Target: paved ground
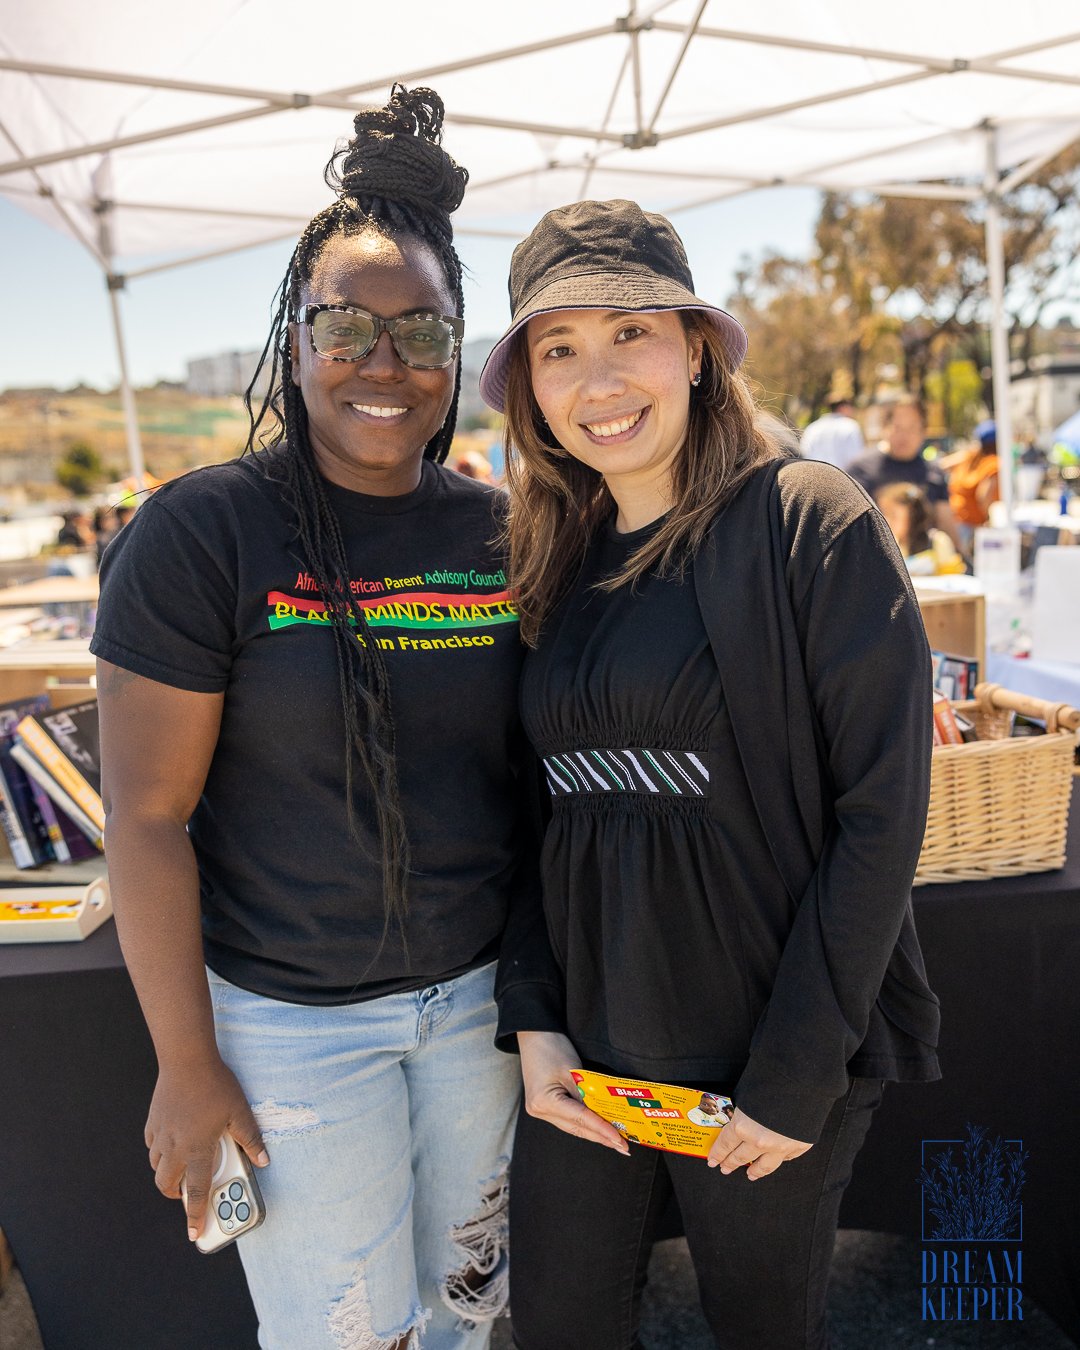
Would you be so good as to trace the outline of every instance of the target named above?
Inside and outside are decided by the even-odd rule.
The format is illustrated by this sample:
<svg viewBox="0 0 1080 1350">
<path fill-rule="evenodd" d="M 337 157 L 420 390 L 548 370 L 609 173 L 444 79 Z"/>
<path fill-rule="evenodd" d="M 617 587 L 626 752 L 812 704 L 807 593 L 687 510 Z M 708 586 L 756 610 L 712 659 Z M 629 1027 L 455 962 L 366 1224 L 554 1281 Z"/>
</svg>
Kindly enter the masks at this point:
<svg viewBox="0 0 1080 1350">
<path fill-rule="evenodd" d="M 1028 1307 L 1024 1323 L 995 1324 L 928 1325 L 919 1320 L 919 1246 L 914 1242 L 879 1234 L 844 1231 L 839 1236 L 830 1301 L 833 1330 L 833 1350 L 970 1350 L 1071 1350 L 1072 1344 L 1038 1308 Z M 647 1350 L 717 1350 L 700 1316 L 695 1285 L 684 1241 L 659 1243 L 651 1266 L 642 1337 Z M 4 1350 L 43 1350 L 25 1291 L 17 1274 L 0 1300 L 0 1347 Z M 505 1324 L 498 1325 L 491 1350 L 510 1350 L 509 1334 Z M 129 1346 L 81 1347 L 77 1350 L 141 1350 L 134 1342 Z M 607 1350 L 583 1344 L 579 1350 Z"/>
</svg>

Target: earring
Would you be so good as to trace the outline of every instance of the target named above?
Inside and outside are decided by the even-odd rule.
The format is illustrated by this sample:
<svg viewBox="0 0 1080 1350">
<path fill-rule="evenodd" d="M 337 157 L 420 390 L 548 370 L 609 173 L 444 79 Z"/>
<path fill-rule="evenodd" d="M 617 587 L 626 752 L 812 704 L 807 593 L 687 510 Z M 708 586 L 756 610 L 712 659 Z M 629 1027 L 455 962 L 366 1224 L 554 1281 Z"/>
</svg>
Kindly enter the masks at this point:
<svg viewBox="0 0 1080 1350">
<path fill-rule="evenodd" d="M 697 388 L 701 385 L 702 377 L 700 370 L 690 380 L 691 387 Z"/>
</svg>

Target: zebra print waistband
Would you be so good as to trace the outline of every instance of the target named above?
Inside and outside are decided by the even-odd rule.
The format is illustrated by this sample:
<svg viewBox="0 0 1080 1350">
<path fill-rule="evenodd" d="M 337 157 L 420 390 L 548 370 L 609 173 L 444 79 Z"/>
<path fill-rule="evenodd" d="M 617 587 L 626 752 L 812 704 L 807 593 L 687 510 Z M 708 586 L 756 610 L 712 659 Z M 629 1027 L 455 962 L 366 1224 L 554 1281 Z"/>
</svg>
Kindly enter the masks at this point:
<svg viewBox="0 0 1080 1350">
<path fill-rule="evenodd" d="M 699 755 L 688 751 L 674 751 L 636 747 L 616 750 L 611 749 L 564 752 L 543 758 L 551 796 L 567 796 L 575 794 L 617 792 L 690 797 L 708 795 L 709 772 Z"/>
</svg>

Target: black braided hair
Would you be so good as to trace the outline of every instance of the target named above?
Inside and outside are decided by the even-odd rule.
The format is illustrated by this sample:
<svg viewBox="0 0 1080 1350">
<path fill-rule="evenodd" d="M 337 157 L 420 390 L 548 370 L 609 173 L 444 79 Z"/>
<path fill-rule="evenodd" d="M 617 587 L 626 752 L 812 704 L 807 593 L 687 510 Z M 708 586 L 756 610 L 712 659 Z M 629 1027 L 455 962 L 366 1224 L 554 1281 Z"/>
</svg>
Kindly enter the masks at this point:
<svg viewBox="0 0 1080 1350">
<path fill-rule="evenodd" d="M 345 725 L 346 813 L 349 832 L 363 848 L 365 840 L 357 819 L 354 786 L 354 757 L 359 760 L 369 791 L 379 837 L 384 895 L 384 943 L 392 922 L 397 925 L 404 946 L 409 848 L 398 788 L 389 682 L 385 663 L 363 610 L 348 585 L 348 565 L 339 521 L 324 489 L 311 446 L 306 407 L 300 390 L 291 379 L 289 332 L 317 260 L 330 239 L 374 230 L 391 239 L 413 238 L 427 244 L 442 267 L 459 316 L 463 315 L 462 265 L 454 247 L 450 215 L 461 202 L 469 175 L 441 147 L 444 106 L 436 92 L 426 88 L 408 90 L 396 83 L 386 107 L 360 111 L 354 118 L 355 136 L 332 156 L 323 175 L 338 199 L 313 218 L 300 237 L 275 298 L 273 322 L 245 400 L 251 425 L 244 454 L 281 445 L 283 454 L 263 463 L 294 512 L 296 536 L 332 624 Z M 454 434 L 461 380 L 459 363 L 449 414 L 425 447 L 425 457 L 444 462 Z M 266 365 L 271 369 L 266 393 L 257 407 L 253 392 Z"/>
</svg>

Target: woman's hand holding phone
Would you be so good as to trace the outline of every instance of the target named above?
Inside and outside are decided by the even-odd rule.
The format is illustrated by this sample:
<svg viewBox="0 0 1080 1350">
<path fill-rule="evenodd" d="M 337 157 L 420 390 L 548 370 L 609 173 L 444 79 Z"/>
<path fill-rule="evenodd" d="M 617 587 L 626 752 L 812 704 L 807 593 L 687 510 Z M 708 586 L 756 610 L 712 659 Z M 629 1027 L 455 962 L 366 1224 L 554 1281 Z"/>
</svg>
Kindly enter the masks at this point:
<svg viewBox="0 0 1080 1350">
<path fill-rule="evenodd" d="M 221 1135 L 232 1135 L 254 1166 L 264 1167 L 270 1162 L 258 1126 L 237 1079 L 217 1056 L 194 1065 L 161 1065 L 144 1135 L 158 1189 L 169 1198 L 181 1199 L 180 1184 L 184 1182 L 189 1240 L 194 1241 L 202 1231 Z"/>
<path fill-rule="evenodd" d="M 629 1155 L 629 1146 L 616 1129 L 593 1112 L 582 1101 L 571 1073 L 572 1069 L 581 1067 L 580 1058 L 571 1041 L 564 1035 L 548 1032 L 518 1032 L 517 1038 L 524 1084 L 525 1109 L 530 1116 L 543 1120 L 565 1132 L 606 1146 L 625 1155 Z"/>
<path fill-rule="evenodd" d="M 755 1180 L 774 1172 L 783 1163 L 794 1159 L 809 1151 L 813 1144 L 789 1138 L 769 1129 L 753 1120 L 736 1107 L 729 1122 L 723 1127 L 709 1152 L 708 1163 L 710 1167 L 720 1166 L 722 1173 L 728 1174 L 745 1165 L 748 1179 Z"/>
</svg>

